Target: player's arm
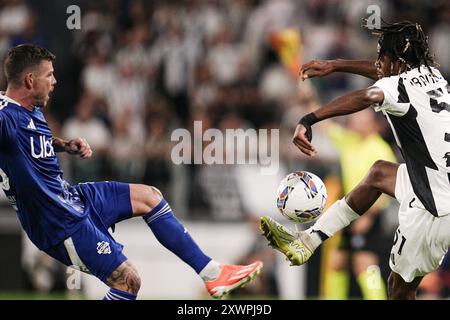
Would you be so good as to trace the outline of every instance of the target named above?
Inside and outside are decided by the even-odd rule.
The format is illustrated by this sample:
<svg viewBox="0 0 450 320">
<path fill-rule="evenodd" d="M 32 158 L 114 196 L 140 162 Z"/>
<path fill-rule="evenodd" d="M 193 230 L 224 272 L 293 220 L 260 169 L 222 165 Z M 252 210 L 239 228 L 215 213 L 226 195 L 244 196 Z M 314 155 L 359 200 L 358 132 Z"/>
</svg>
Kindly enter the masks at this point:
<svg viewBox="0 0 450 320">
<path fill-rule="evenodd" d="M 376 70 L 375 61 L 367 60 L 353 60 L 338 59 L 334 60 L 314 60 L 307 63 L 303 65 L 300 70 L 300 76 L 302 80 L 315 77 L 322 77 L 334 72 L 342 72 L 355 74 L 363 76 L 374 80 L 378 80 L 378 76 Z"/>
<path fill-rule="evenodd" d="M 79 155 L 83 159 L 90 158 L 92 155 L 92 151 L 87 141 L 83 138 L 78 138 L 67 141 L 63 139 L 57 137 L 53 137 L 52 141 L 52 145 L 55 152 L 66 152 L 73 155 Z"/>
<path fill-rule="evenodd" d="M 293 138 L 293 142 L 301 151 L 307 155 L 312 156 L 317 153 L 310 141 L 312 140 L 312 131 L 311 126 L 317 122 L 330 118 L 349 114 L 357 112 L 373 105 L 377 103 L 381 104 L 384 99 L 384 93 L 379 87 L 371 87 L 366 89 L 350 92 L 332 101 L 323 107 L 312 112 L 301 118 L 296 128 Z"/>
<path fill-rule="evenodd" d="M 64 140 L 60 138 L 54 137 L 52 139 L 52 146 L 55 152 L 65 152 L 66 150 L 67 141 Z"/>
</svg>

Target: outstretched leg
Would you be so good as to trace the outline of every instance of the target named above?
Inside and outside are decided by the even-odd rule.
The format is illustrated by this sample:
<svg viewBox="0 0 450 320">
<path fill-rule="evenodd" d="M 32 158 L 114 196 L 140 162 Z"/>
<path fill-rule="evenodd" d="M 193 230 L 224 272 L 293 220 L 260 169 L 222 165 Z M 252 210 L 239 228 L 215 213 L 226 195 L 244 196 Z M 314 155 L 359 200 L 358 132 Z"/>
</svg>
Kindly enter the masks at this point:
<svg viewBox="0 0 450 320">
<path fill-rule="evenodd" d="M 313 227 L 309 231 L 314 234 L 313 238 L 318 245 L 324 240 L 332 236 L 337 232 L 349 225 L 353 221 L 366 212 L 378 199 L 383 193 L 394 197 L 397 171 L 400 165 L 386 161 L 378 160 L 372 166 L 369 172 L 366 176 L 345 198 L 340 200 L 335 203 L 321 216 Z"/>
<path fill-rule="evenodd" d="M 296 233 L 281 225 L 269 217 L 262 217 L 261 222 L 261 227 L 263 234 L 268 240 L 269 244 L 286 255 L 293 265 L 300 265 L 306 262 L 312 255 L 314 251 L 322 242 L 347 226 L 370 208 L 383 193 L 394 196 L 397 171 L 399 166 L 398 164 L 380 160 L 374 163 L 366 177 L 344 198 L 334 203 L 317 221 L 312 227 L 303 232 Z"/>
<path fill-rule="evenodd" d="M 134 216 L 142 216 L 160 243 L 194 269 L 197 274 L 205 281 L 205 285 L 210 294 L 215 298 L 219 298 L 233 290 L 251 281 L 260 271 L 262 267 L 262 262 L 257 261 L 247 266 L 241 266 L 221 264 L 213 260 L 204 253 L 191 237 L 186 229 L 174 215 L 171 208 L 158 189 L 149 186 L 132 184 L 130 187 L 130 194 L 132 207 Z"/>
<path fill-rule="evenodd" d="M 391 272 L 388 281 L 388 291 L 390 300 L 416 300 L 416 292 L 419 285 L 423 277 L 416 277 L 413 281 L 409 283 L 405 282 L 401 276 L 395 272 Z"/>
<path fill-rule="evenodd" d="M 197 244 L 193 240 L 185 228 L 174 215 L 169 205 L 164 199 L 160 191 L 156 188 L 144 185 L 140 185 L 130 184 L 130 194 L 133 213 L 134 216 L 142 216 L 154 234 L 157 239 L 162 245 L 175 254 L 186 263 L 192 267 L 198 274 L 209 264 L 208 272 L 204 276 L 216 277 L 220 270 L 218 263 L 213 263 L 211 258 L 204 254 Z"/>
</svg>

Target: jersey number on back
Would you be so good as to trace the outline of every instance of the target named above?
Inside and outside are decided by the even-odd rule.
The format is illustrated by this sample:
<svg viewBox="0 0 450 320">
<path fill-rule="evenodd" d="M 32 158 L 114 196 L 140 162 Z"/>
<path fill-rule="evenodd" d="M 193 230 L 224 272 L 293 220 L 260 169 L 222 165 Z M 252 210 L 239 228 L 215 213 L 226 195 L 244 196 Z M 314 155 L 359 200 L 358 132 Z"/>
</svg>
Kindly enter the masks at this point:
<svg viewBox="0 0 450 320">
<path fill-rule="evenodd" d="M 427 92 L 430 98 L 430 105 L 433 112 L 438 113 L 444 110 L 450 112 L 450 106 L 447 102 L 442 102 L 438 103 L 438 99 L 448 95 L 450 92 L 450 87 L 448 84 L 445 89 L 441 88 L 435 89 Z"/>
</svg>

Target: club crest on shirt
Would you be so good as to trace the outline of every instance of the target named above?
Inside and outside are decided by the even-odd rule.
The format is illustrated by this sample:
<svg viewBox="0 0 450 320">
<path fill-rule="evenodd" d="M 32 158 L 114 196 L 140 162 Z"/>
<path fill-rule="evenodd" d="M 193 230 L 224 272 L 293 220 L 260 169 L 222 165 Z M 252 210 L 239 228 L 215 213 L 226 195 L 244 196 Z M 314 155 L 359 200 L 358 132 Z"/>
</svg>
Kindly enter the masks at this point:
<svg viewBox="0 0 450 320">
<path fill-rule="evenodd" d="M 111 254 L 112 250 L 111 252 L 110 244 L 109 243 L 105 241 L 102 241 L 97 243 L 97 253 L 100 254 Z"/>
</svg>

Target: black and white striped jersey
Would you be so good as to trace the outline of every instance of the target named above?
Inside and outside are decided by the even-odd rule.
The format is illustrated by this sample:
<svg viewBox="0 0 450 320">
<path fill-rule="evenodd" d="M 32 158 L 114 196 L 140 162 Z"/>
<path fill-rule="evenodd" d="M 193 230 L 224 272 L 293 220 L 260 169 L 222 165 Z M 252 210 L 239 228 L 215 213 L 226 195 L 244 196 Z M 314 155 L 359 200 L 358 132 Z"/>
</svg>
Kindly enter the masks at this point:
<svg viewBox="0 0 450 320">
<path fill-rule="evenodd" d="M 435 216 L 443 216 L 450 213 L 450 88 L 447 82 L 436 68 L 431 68 L 432 73 L 425 65 L 394 76 L 379 79 L 373 86 L 381 88 L 384 94 L 384 101 L 381 105 L 375 106 L 375 111 L 382 111 L 387 118 L 391 126 L 398 145 L 401 149 L 408 170 L 408 174 L 415 194 L 425 209 Z"/>
</svg>

